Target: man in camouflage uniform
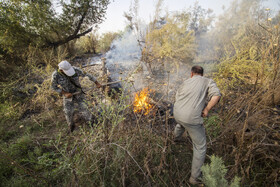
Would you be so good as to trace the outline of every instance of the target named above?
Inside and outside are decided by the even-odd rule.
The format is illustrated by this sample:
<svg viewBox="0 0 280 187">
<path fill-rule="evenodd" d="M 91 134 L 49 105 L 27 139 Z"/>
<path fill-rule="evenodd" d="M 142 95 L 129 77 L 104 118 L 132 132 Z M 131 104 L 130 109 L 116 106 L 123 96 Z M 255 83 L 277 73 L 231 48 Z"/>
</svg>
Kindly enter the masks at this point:
<svg viewBox="0 0 280 187">
<path fill-rule="evenodd" d="M 68 61 L 63 61 L 58 64 L 59 69 L 53 72 L 52 77 L 51 86 L 53 90 L 57 92 L 62 96 L 63 96 L 63 103 L 65 115 L 68 124 L 71 132 L 75 129 L 75 125 L 73 120 L 74 108 L 74 104 L 77 103 L 78 105 L 78 110 L 81 114 L 84 119 L 89 122 L 92 122 L 93 118 L 93 117 L 87 106 L 85 102 L 85 97 L 83 92 L 79 81 L 79 77 L 84 77 L 86 76 L 97 85 L 98 88 L 102 87 L 101 86 L 94 76 L 91 75 L 83 72 L 80 68 L 72 66 L 71 65 Z"/>
</svg>

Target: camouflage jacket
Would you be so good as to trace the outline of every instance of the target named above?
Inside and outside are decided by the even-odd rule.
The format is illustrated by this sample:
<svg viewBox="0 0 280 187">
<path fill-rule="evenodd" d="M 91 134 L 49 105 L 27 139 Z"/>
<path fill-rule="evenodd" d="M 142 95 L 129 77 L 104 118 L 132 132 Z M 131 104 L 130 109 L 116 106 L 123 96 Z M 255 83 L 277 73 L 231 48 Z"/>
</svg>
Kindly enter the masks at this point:
<svg viewBox="0 0 280 187">
<path fill-rule="evenodd" d="M 74 67 L 75 73 L 73 76 L 69 77 L 62 73 L 57 70 L 53 72 L 52 77 L 51 84 L 51 88 L 55 91 L 59 93 L 63 90 L 66 92 L 73 93 L 80 91 L 81 90 L 77 87 L 81 87 L 79 80 L 80 75 L 82 77 L 83 77 L 87 76 L 91 81 L 95 82 L 96 80 L 97 79 L 93 76 L 87 73 L 84 73 L 80 68 L 72 66 Z M 73 82 L 77 85 L 75 85 L 71 82 Z"/>
</svg>

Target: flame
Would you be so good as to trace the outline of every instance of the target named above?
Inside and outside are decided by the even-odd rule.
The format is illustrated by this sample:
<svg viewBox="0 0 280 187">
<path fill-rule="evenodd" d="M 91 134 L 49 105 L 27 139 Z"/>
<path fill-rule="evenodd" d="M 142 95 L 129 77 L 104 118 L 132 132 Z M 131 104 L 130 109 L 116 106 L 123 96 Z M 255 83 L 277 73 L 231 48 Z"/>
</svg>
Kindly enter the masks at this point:
<svg viewBox="0 0 280 187">
<path fill-rule="evenodd" d="M 144 115 L 147 115 L 150 111 L 153 106 L 149 102 L 150 98 L 149 100 L 149 92 L 148 88 L 144 88 L 143 90 L 137 93 L 136 93 L 134 102 L 133 107 L 134 105 L 134 112 L 137 113 L 144 112 Z"/>
</svg>

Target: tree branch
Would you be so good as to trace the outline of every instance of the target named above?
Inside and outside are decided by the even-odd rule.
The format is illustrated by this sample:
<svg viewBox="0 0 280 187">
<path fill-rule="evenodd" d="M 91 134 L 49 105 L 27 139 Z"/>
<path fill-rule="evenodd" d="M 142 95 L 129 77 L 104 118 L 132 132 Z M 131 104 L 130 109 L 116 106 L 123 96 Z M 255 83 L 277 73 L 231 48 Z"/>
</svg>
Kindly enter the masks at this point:
<svg viewBox="0 0 280 187">
<path fill-rule="evenodd" d="M 43 46 L 43 48 L 50 47 L 55 47 L 55 48 L 59 46 L 67 43 L 72 40 L 76 39 L 87 34 L 88 33 L 92 31 L 92 27 L 84 32 L 80 34 L 78 34 L 84 21 L 84 19 L 85 19 L 88 12 L 88 7 L 83 13 L 72 35 L 71 35 L 64 39 L 60 40 L 56 42 L 51 42 L 47 41 L 47 44 Z"/>
<path fill-rule="evenodd" d="M 77 35 L 85 18 L 87 14 L 88 8 L 83 14 L 80 20 L 79 21 L 77 26 L 75 30 L 73 35 Z"/>
<path fill-rule="evenodd" d="M 55 48 L 59 46 L 67 43 L 72 40 L 79 38 L 82 36 L 83 36 L 92 31 L 92 28 L 91 28 L 87 30 L 82 33 L 78 34 L 75 34 L 75 33 L 66 38 L 66 39 L 55 42 L 48 42 L 45 46 L 44 44 L 43 48 L 50 47 L 55 47 Z"/>
</svg>

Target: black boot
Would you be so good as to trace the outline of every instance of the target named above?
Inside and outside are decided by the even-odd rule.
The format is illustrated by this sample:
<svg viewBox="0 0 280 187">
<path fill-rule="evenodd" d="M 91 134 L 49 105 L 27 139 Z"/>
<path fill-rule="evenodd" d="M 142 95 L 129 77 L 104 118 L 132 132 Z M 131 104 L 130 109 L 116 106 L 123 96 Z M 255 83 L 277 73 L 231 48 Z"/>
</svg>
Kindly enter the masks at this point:
<svg viewBox="0 0 280 187">
<path fill-rule="evenodd" d="M 75 125 L 74 124 L 70 126 L 70 132 L 73 132 L 75 128 Z"/>
</svg>

